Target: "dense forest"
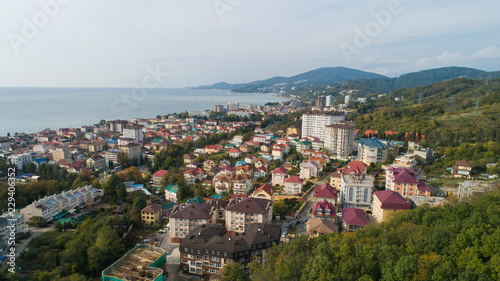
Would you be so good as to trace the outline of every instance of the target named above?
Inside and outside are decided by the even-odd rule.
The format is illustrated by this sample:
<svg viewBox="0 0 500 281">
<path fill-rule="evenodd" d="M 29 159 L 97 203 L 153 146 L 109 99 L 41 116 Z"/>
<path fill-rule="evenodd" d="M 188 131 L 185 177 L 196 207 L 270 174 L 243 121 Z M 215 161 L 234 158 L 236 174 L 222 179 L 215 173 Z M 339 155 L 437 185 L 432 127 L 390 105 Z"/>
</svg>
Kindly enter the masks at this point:
<svg viewBox="0 0 500 281">
<path fill-rule="evenodd" d="M 255 263 L 251 265 L 251 279 L 264 281 L 285 280 L 289 281 L 300 280 L 330 281 L 335 280 L 462 280 L 500 280 L 500 191 L 498 184 L 494 190 L 478 198 L 471 199 L 466 202 L 448 204 L 442 207 L 421 207 L 396 215 L 388 222 L 370 226 L 353 233 L 338 233 L 310 239 L 304 236 L 297 237 L 288 244 L 273 247 L 265 252 L 269 264 L 264 268 Z M 226 280 L 231 280 L 231 276 L 238 276 L 237 272 L 232 268 L 225 273 Z"/>
</svg>

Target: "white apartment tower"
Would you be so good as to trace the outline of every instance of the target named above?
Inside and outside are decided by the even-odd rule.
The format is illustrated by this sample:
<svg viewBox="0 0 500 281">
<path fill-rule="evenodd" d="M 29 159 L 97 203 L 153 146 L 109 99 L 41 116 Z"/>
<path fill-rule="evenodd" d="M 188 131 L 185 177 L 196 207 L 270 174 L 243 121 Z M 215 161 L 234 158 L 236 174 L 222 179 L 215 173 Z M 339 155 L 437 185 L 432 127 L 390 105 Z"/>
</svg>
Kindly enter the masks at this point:
<svg viewBox="0 0 500 281">
<path fill-rule="evenodd" d="M 124 128 L 122 133 L 123 137 L 129 139 L 133 139 L 137 142 L 142 142 L 143 140 L 143 133 L 142 128 L 138 127 L 131 127 L 127 128 Z"/>
<path fill-rule="evenodd" d="M 239 102 L 229 102 L 228 101 L 227 106 L 228 111 L 238 111 L 239 109 Z"/>
<path fill-rule="evenodd" d="M 326 130 L 325 126 L 331 125 L 345 120 L 345 113 L 341 112 L 326 112 L 322 113 L 314 112 L 310 114 L 302 114 L 302 137 L 312 136 L 313 137 L 318 137 L 321 141 L 325 141 L 325 134 Z"/>
<path fill-rule="evenodd" d="M 354 123 L 348 122 L 343 121 L 338 123 L 326 126 L 325 133 L 325 139 L 324 144 L 326 149 L 331 153 L 336 154 L 337 158 L 346 159 L 353 152 L 354 148 L 355 128 Z"/>
<path fill-rule="evenodd" d="M 329 107 L 333 106 L 334 102 L 334 100 L 333 96 L 329 95 L 330 96 L 326 96 L 326 102 L 325 106 L 328 107 Z"/>
</svg>

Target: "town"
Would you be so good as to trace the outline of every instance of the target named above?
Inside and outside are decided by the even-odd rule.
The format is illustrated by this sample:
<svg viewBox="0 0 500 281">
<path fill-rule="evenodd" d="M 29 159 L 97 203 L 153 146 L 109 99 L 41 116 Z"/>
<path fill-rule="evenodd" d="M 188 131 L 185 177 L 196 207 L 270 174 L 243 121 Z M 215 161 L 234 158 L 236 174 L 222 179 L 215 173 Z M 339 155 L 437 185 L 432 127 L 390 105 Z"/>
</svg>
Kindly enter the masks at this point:
<svg viewBox="0 0 500 281">
<path fill-rule="evenodd" d="M 499 183 L 495 175 L 479 173 L 469 159 L 458 159 L 440 175 L 428 167 L 438 159 L 446 157 L 446 153 L 424 146 L 425 136 L 414 132 L 379 131 L 374 129 L 359 132 L 353 119 L 349 120 L 351 96 L 346 94 L 344 104 L 334 103 L 333 96 L 319 97 L 313 101 L 292 101 L 262 105 L 241 106 L 236 102 L 213 106 L 212 110 L 187 112 L 146 119 L 118 120 L 102 120 L 96 125 L 42 131 L 30 134 L 18 133 L 0 139 L 0 180 L 8 182 L 7 168 L 16 169 L 16 211 L 12 214 L 5 212 L 0 219 L 1 261 L 5 261 L 9 243 L 9 224 L 15 220 L 16 252 L 19 256 L 20 277 L 42 280 L 43 271 L 67 275 L 100 277 L 104 280 L 191 280 L 197 277 L 215 280 L 233 272 L 248 274 L 253 267 L 267 265 L 266 252 L 275 245 L 286 244 L 300 237 L 316 237 L 332 233 L 355 232 L 368 226 L 383 223 L 406 211 L 424 206 L 442 206 L 449 203 L 450 198 L 460 201 L 493 189 Z M 84 242 L 93 252 L 78 248 L 78 241 Z M 7 206 L 7 196 L 1 196 L 2 207 Z M 32 263 L 45 255 L 46 263 Z M 498 150 L 498 143 L 493 143 L 488 151 Z M 496 162 L 487 167 L 496 167 Z"/>
</svg>

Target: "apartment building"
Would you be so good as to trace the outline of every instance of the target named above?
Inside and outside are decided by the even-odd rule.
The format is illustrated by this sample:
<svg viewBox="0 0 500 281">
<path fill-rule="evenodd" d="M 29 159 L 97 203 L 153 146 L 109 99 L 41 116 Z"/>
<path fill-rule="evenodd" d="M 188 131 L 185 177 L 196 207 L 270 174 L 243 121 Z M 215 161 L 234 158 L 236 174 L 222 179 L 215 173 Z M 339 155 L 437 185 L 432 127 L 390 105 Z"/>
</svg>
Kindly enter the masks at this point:
<svg viewBox="0 0 500 281">
<path fill-rule="evenodd" d="M 211 224 L 217 222 L 217 207 L 213 205 L 202 203 L 182 203 L 175 206 L 174 207 L 169 217 L 170 219 L 170 241 L 174 243 L 178 243 L 196 228 L 201 225 Z"/>
<path fill-rule="evenodd" d="M 268 224 L 260 224 L 254 223 L 249 226 L 248 230 L 244 233 L 231 237 L 226 236 L 226 229 L 220 225 L 201 225 L 196 228 L 185 238 L 182 241 L 179 248 L 180 252 L 181 266 L 184 273 L 196 275 L 214 279 L 218 278 L 221 271 L 227 264 L 240 263 L 244 271 L 248 272 L 247 265 L 253 261 L 265 264 L 265 250 L 270 247 L 279 243 L 281 232 L 280 226 Z"/>
<path fill-rule="evenodd" d="M 410 206 L 408 202 L 398 193 L 391 190 L 384 190 L 382 191 L 376 191 L 373 195 L 373 214 L 378 223 L 383 222 L 388 220 L 391 218 L 391 214 L 404 210 L 410 210 Z"/>
<path fill-rule="evenodd" d="M 375 138 L 365 139 L 367 138 L 360 138 L 358 146 L 358 155 L 357 160 L 361 161 L 369 166 L 371 163 L 376 164 L 387 161 L 388 155 L 388 146 L 380 140 Z"/>
<path fill-rule="evenodd" d="M 340 122 L 335 124 L 325 126 L 325 139 L 324 146 L 328 151 L 336 156 L 336 158 L 345 159 L 353 153 L 354 149 L 355 128 L 354 123 L 348 122 Z"/>
<path fill-rule="evenodd" d="M 370 208 L 371 206 L 371 200 L 374 184 L 374 177 L 370 175 L 346 174 L 341 174 L 341 198 L 343 207 L 352 208 L 363 208 L 361 207 Z"/>
<path fill-rule="evenodd" d="M 302 114 L 302 131 L 301 133 L 302 137 L 306 137 L 310 136 L 319 138 L 320 142 L 325 140 L 326 132 L 325 127 L 329 125 L 334 124 L 338 122 L 344 121 L 345 117 L 345 113 L 341 112 L 313 112 L 309 114 Z"/>
<path fill-rule="evenodd" d="M 143 224 L 150 224 L 148 225 L 155 224 L 160 224 L 162 220 L 162 206 L 158 204 L 152 204 L 147 206 L 140 211 L 141 213 L 141 220 Z"/>
<path fill-rule="evenodd" d="M 247 231 L 251 223 L 271 223 L 272 219 L 272 201 L 258 198 L 248 198 L 236 197 L 230 201 L 226 208 L 226 219 L 225 221 L 227 230 L 234 231 L 240 233 Z"/>
</svg>

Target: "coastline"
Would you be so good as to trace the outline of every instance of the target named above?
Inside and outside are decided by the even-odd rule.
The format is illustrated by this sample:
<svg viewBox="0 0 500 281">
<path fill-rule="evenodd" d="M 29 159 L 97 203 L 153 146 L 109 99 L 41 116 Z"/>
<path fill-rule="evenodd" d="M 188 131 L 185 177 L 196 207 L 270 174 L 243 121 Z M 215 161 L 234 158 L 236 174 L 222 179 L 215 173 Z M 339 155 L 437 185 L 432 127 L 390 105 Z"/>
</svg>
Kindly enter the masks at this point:
<svg viewBox="0 0 500 281">
<path fill-rule="evenodd" d="M 2 124 L 0 128 L 0 136 L 13 135 L 17 132 L 29 134 L 39 132 L 47 128 L 55 130 L 67 127 L 78 128 L 82 126 L 97 124 L 101 120 L 110 120 L 123 119 L 130 120 L 136 118 L 153 118 L 157 116 L 188 111 L 198 111 L 211 110 L 214 105 L 220 104 L 225 106 L 228 101 L 236 101 L 245 106 L 251 104 L 264 105 L 269 102 L 285 102 L 290 99 L 271 93 L 236 93 L 224 90 L 219 90 L 209 92 L 207 90 L 179 88 L 164 88 L 154 89 L 149 92 L 147 98 L 134 104 L 126 104 L 121 101 L 123 95 L 130 95 L 132 88 L 109 88 L 105 89 L 87 88 L 32 88 L 28 90 L 24 88 L 0 88 L 0 94 L 10 109 L 0 113 Z M 122 110 L 118 112 L 112 111 L 117 103 L 116 108 Z M 263 98 L 256 99 L 257 94 Z M 47 110 L 40 110 L 44 108 L 50 108 Z"/>
</svg>

